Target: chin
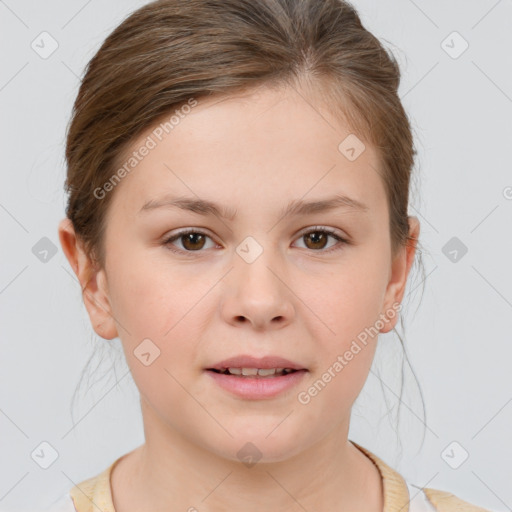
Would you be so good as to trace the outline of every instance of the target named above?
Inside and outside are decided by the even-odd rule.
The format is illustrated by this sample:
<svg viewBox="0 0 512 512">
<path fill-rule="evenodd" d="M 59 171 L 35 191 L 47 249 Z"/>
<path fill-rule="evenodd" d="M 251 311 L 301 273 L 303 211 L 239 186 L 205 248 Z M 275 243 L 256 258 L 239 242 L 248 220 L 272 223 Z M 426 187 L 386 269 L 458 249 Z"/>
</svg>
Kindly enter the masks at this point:
<svg viewBox="0 0 512 512">
<path fill-rule="evenodd" d="M 273 422 L 271 428 L 258 428 L 254 426 L 250 429 L 243 430 L 227 429 L 232 433 L 233 438 L 226 437 L 224 445 L 211 446 L 211 450 L 220 456 L 231 461 L 237 462 L 241 462 L 248 467 L 254 466 L 254 464 L 273 463 L 283 462 L 293 457 L 302 451 L 302 445 L 296 435 L 293 435 L 284 428 L 279 432 L 281 425 L 275 428 L 278 423 Z"/>
</svg>

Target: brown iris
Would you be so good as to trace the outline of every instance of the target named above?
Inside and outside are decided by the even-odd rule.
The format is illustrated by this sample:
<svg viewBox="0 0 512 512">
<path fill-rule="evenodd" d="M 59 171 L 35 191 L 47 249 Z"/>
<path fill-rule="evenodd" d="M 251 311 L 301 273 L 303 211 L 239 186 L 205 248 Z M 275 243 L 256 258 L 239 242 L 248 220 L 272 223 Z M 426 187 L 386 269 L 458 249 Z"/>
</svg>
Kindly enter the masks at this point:
<svg viewBox="0 0 512 512">
<path fill-rule="evenodd" d="M 312 240 L 314 246 L 309 248 L 317 249 L 321 249 L 325 247 L 329 234 L 319 231 L 315 231 L 302 236 L 306 240 Z M 308 245 L 307 242 L 306 245 Z"/>
<path fill-rule="evenodd" d="M 181 237 L 183 242 L 183 246 L 188 250 L 199 250 L 203 248 L 205 241 L 205 235 L 198 233 L 189 233 L 181 235 Z"/>
</svg>

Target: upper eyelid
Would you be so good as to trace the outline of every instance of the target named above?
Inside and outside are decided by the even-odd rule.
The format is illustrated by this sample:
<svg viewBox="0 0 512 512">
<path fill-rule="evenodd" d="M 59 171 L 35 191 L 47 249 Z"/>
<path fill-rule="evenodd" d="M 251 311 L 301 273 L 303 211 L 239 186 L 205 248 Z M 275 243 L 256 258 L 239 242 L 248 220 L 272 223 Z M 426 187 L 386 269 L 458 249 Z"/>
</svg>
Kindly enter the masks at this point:
<svg viewBox="0 0 512 512">
<path fill-rule="evenodd" d="M 337 235 L 344 238 L 349 238 L 345 233 L 341 232 L 336 228 L 322 225 L 314 225 L 312 226 L 306 227 L 300 230 L 298 235 L 295 236 L 300 236 L 306 233 L 317 230 L 322 231 L 332 232 Z M 216 238 L 203 228 L 196 228 L 193 227 L 189 228 L 183 228 L 177 232 L 171 235 L 165 235 L 163 239 L 167 239 L 190 233 L 197 233 L 206 235 L 213 239 Z"/>
</svg>

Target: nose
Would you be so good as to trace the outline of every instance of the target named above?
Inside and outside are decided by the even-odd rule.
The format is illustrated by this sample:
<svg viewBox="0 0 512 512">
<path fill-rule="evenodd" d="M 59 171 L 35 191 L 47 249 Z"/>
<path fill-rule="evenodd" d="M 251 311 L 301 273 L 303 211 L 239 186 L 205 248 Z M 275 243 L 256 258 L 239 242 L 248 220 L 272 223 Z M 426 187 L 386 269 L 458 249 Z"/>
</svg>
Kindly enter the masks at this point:
<svg viewBox="0 0 512 512">
<path fill-rule="evenodd" d="M 234 267 L 225 278 L 225 296 L 222 309 L 222 315 L 225 321 L 235 326 L 247 324 L 254 330 L 260 331 L 278 329 L 285 327 L 293 320 L 295 309 L 292 301 L 294 296 L 287 282 L 286 272 L 283 271 L 276 258 L 267 257 L 270 251 L 265 250 L 254 261 L 246 260 L 237 254 L 234 255 Z"/>
</svg>

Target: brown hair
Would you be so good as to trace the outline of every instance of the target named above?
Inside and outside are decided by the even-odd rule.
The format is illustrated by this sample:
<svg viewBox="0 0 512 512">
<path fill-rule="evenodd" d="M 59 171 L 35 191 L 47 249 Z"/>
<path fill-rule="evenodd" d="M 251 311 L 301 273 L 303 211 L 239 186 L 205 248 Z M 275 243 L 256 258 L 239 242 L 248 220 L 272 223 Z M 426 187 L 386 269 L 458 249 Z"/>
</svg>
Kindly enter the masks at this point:
<svg viewBox="0 0 512 512">
<path fill-rule="evenodd" d="M 66 213 L 92 261 L 103 267 L 105 260 L 103 241 L 106 213 L 115 190 L 98 199 L 93 192 L 109 180 L 131 143 L 163 116 L 190 100 L 217 94 L 227 95 L 255 87 L 307 84 L 333 113 L 344 119 L 361 140 L 368 142 L 376 148 L 380 157 L 379 173 L 385 186 L 390 215 L 389 222 L 393 253 L 409 242 L 408 205 L 410 177 L 415 155 L 410 123 L 398 95 L 400 72 L 396 60 L 362 24 L 357 12 L 349 2 L 339 0 L 159 0 L 147 4 L 130 15 L 106 39 L 87 67 L 74 106 L 66 143 L 67 177 L 65 187 L 69 195 Z"/>
</svg>

